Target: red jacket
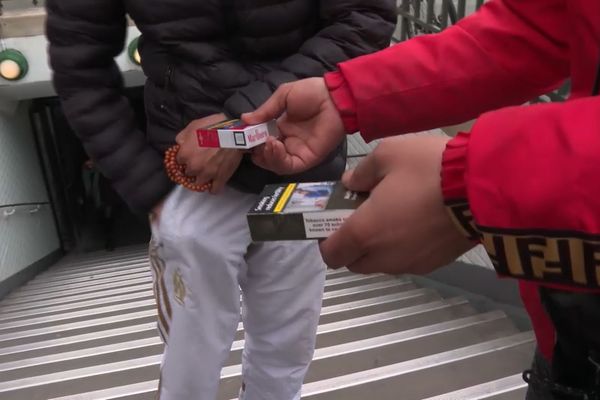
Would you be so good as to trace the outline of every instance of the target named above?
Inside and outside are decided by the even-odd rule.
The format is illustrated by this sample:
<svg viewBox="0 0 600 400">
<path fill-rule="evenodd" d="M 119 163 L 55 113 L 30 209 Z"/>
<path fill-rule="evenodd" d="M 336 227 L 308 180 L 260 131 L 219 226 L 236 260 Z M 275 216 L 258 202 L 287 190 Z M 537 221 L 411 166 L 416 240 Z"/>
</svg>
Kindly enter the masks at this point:
<svg viewBox="0 0 600 400">
<path fill-rule="evenodd" d="M 591 97 L 600 56 L 600 2 L 593 0 L 490 0 L 478 12 L 439 34 L 419 37 L 374 54 L 342 63 L 339 72 L 326 75 L 326 81 L 349 132 L 359 130 L 366 139 L 424 130 L 478 118 L 470 134 L 461 134 L 450 142 L 444 154 L 442 173 L 442 187 L 447 204 L 466 233 L 484 244 L 499 275 L 522 279 L 522 294 L 537 332 L 548 331 L 549 322 L 539 303 L 535 285 L 539 283 L 569 290 L 600 290 L 600 97 Z M 557 87 L 567 78 L 571 79 L 571 96 L 567 102 L 527 106 L 516 106 Z M 549 356 L 553 340 L 547 336 L 538 336 L 543 352 Z"/>
</svg>

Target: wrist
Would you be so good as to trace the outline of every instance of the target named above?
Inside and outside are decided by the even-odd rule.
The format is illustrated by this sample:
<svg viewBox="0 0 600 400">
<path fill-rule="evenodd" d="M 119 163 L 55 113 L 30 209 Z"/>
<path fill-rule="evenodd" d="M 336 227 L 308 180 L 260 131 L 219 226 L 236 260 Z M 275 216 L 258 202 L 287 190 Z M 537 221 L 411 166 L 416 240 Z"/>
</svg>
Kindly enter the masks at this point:
<svg viewBox="0 0 600 400">
<path fill-rule="evenodd" d="M 448 142 L 442 156 L 441 180 L 442 194 L 446 208 L 450 215 L 452 220 L 457 228 L 468 238 L 473 241 L 480 241 L 480 234 L 477 229 L 475 223 L 469 204 L 467 190 L 467 182 L 466 178 L 467 172 L 468 148 L 470 138 L 470 134 L 466 133 L 459 133 L 457 136 Z"/>
</svg>

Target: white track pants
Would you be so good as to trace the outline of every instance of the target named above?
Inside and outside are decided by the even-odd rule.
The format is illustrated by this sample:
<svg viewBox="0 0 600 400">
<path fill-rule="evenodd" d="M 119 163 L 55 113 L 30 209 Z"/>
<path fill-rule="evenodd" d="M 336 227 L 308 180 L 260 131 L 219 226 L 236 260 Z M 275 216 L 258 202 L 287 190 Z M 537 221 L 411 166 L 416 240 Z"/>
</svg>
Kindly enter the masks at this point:
<svg viewBox="0 0 600 400">
<path fill-rule="evenodd" d="M 315 242 L 284 242 L 252 243 L 246 223 L 246 213 L 257 199 L 255 195 L 242 193 L 229 188 L 218 196 L 191 192 L 178 187 L 167 198 L 159 221 L 153 221 L 153 238 L 150 252 L 159 316 L 159 328 L 166 343 L 161 369 L 160 400 L 213 400 L 217 398 L 221 368 L 227 361 L 239 325 L 241 305 L 245 344 L 243 354 L 243 392 L 241 396 L 244 400 L 300 400 L 300 388 L 313 355 L 326 269 Z"/>
</svg>

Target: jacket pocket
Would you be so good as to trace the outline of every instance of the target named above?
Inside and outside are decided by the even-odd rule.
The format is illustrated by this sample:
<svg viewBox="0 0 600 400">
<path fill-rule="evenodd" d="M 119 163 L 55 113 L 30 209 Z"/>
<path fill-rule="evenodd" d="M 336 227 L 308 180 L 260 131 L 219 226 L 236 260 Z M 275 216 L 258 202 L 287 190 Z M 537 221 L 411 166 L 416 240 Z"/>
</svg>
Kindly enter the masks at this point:
<svg viewBox="0 0 600 400">
<path fill-rule="evenodd" d="M 159 147 L 167 147 L 174 143 L 175 136 L 184 128 L 183 123 L 183 115 L 179 101 L 176 95 L 167 88 L 158 87 L 152 81 L 148 80 L 145 86 L 144 97 L 147 122 L 147 137 L 150 143 Z"/>
</svg>

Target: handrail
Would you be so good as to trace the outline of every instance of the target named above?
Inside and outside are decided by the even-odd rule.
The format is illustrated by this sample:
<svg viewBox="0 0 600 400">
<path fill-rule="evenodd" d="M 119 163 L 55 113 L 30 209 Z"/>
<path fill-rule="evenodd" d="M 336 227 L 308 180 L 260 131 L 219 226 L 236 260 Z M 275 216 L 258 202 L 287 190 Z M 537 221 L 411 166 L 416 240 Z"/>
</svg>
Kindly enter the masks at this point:
<svg viewBox="0 0 600 400">
<path fill-rule="evenodd" d="M 51 204 L 46 201 L 44 202 L 28 202 L 8 204 L 0 205 L 0 221 L 7 219 L 12 216 L 18 213 L 25 213 L 30 215 L 35 214 L 41 211 L 43 207 Z M 28 207 L 28 209 L 22 211 L 20 210 L 25 207 Z"/>
<path fill-rule="evenodd" d="M 43 201 L 45 202 L 32 202 L 16 203 L 10 204 L 0 205 L 0 209 L 5 208 L 12 208 L 30 206 L 39 206 L 51 204 L 47 201 Z"/>
</svg>

